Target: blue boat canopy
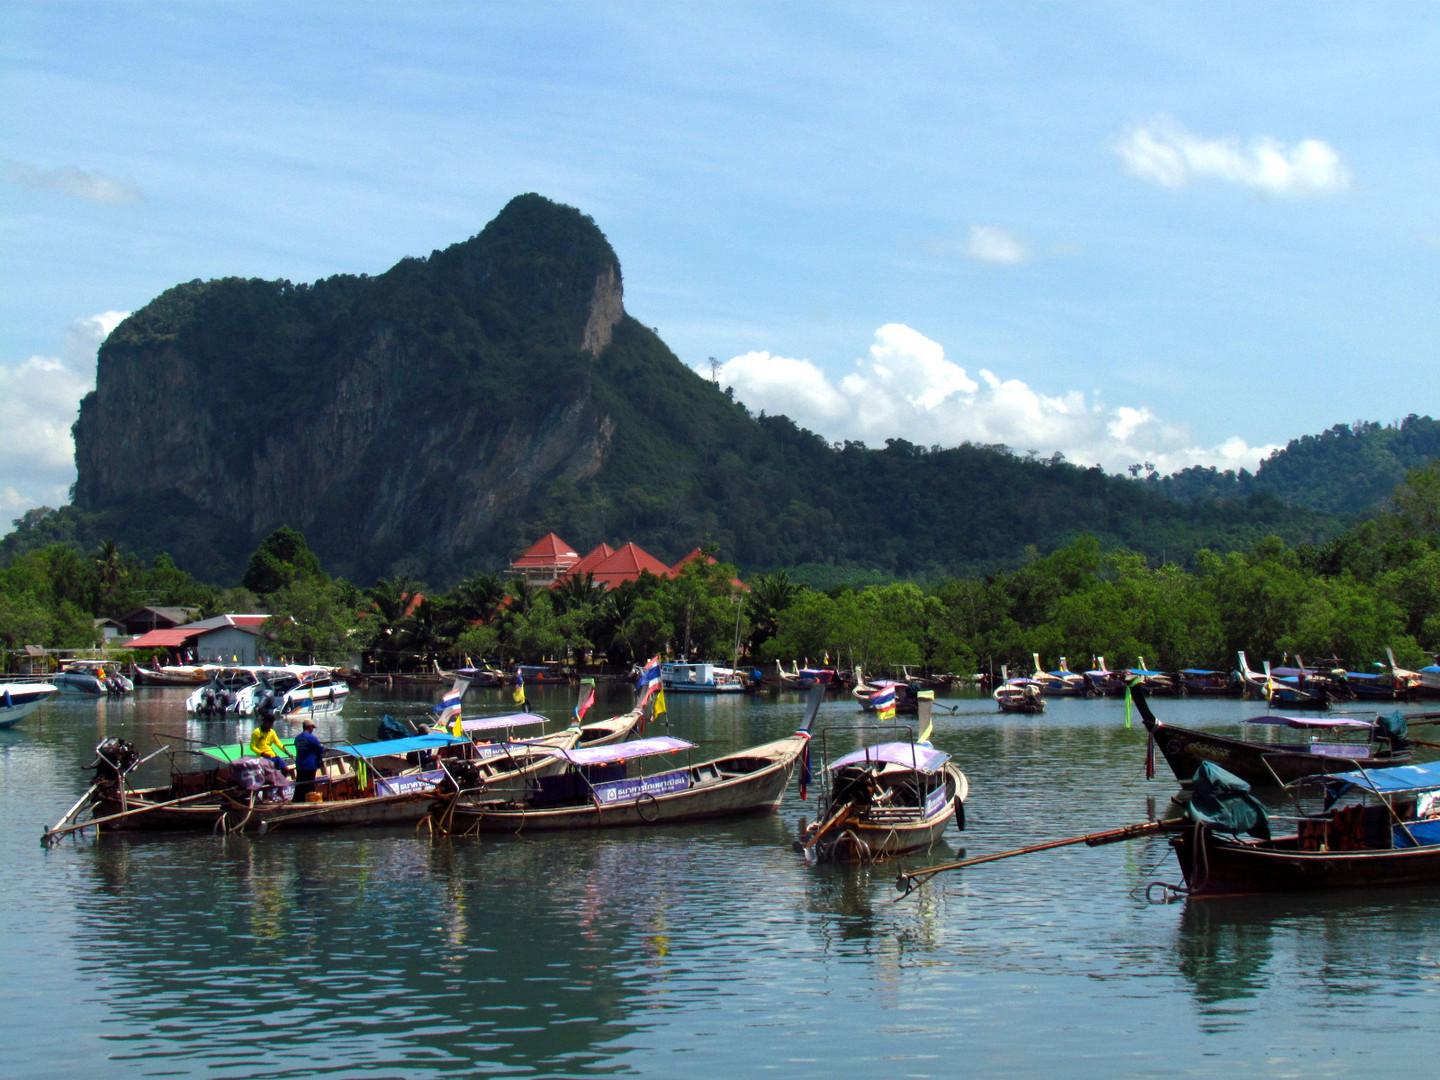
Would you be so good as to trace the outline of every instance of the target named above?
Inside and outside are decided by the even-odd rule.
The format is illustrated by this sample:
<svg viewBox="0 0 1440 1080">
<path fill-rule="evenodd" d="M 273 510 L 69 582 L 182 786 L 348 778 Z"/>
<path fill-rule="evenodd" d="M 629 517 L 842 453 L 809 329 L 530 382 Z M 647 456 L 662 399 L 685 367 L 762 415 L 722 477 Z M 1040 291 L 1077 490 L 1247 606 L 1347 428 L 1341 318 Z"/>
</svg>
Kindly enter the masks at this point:
<svg viewBox="0 0 1440 1080">
<path fill-rule="evenodd" d="M 950 759 L 950 755 L 923 743 L 889 742 L 867 747 L 844 756 L 829 765 L 829 770 L 833 772 L 850 765 L 871 761 L 893 764 L 909 768 L 928 774 L 938 772 Z"/>
<path fill-rule="evenodd" d="M 1382 795 L 1405 793 L 1440 788 L 1440 761 L 1431 763 L 1395 766 L 1334 774 L 1325 778 L 1325 785 L 1335 799 L 1353 789 Z"/>
<path fill-rule="evenodd" d="M 629 759 L 674 752 L 681 750 L 695 748 L 697 744 L 681 739 L 668 736 L 655 736 L 606 745 L 568 750 L 552 747 L 548 752 L 553 756 L 562 758 L 576 765 L 593 765 L 618 763 Z"/>
<path fill-rule="evenodd" d="M 410 736 L 405 738 L 358 744 L 337 744 L 334 749 L 351 756 L 367 759 L 383 756 L 402 755 L 417 751 L 430 750 L 443 746 L 468 744 L 469 739 L 434 732 L 427 734 Z"/>
</svg>

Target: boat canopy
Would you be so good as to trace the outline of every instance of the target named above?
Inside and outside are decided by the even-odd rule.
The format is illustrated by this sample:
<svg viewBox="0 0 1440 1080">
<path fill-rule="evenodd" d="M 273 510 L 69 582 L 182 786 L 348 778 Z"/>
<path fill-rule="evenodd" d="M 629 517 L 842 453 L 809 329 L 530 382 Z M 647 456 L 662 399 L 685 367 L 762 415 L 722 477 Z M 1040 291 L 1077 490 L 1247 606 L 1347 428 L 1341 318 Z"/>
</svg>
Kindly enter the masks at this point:
<svg viewBox="0 0 1440 1080">
<path fill-rule="evenodd" d="M 402 755 L 418 751 L 430 750 L 443 746 L 468 744 L 470 739 L 451 736 L 436 732 L 426 734 L 409 736 L 404 738 L 358 744 L 344 744 L 335 746 L 334 749 L 351 756 L 367 759 L 383 756 Z"/>
<path fill-rule="evenodd" d="M 842 757 L 828 766 L 830 771 L 835 772 L 847 766 L 865 762 L 882 762 L 915 769 L 923 773 L 930 774 L 940 771 L 950 759 L 950 755 L 923 743 L 889 742 L 863 748 Z"/>
<path fill-rule="evenodd" d="M 196 752 L 218 760 L 228 764 L 236 761 L 243 757 L 251 756 L 248 742 L 223 745 L 211 746 L 196 748 Z M 294 738 L 281 739 L 282 751 L 289 756 L 294 756 Z"/>
<path fill-rule="evenodd" d="M 465 732 L 491 731 L 529 725 L 546 723 L 546 717 L 526 712 L 521 713 L 463 719 L 460 724 Z"/>
<path fill-rule="evenodd" d="M 1374 722 L 1342 717 L 1311 717 L 1272 715 L 1262 715 L 1244 719 L 1242 723 L 1259 725 L 1282 726 L 1297 728 L 1346 728 L 1353 729 L 1360 728 L 1369 729 L 1375 726 Z"/>
<path fill-rule="evenodd" d="M 1393 766 L 1334 774 L 1325 778 L 1325 785 L 1333 797 L 1337 798 L 1352 789 L 1383 795 L 1405 793 L 1440 788 L 1440 761 L 1421 764 Z"/>
<path fill-rule="evenodd" d="M 573 764 L 583 766 L 618 763 L 633 758 L 676 752 L 680 750 L 695 748 L 697 744 L 669 736 L 655 736 L 619 743 L 568 750 L 557 748 L 548 748 L 547 752 L 556 757 L 562 758 Z"/>
<path fill-rule="evenodd" d="M 1203 761 L 1193 778 L 1191 799 L 1186 805 L 1186 815 L 1193 821 L 1236 836 L 1245 833 L 1262 840 L 1270 839 L 1268 816 L 1264 807 L 1252 794 L 1248 783 L 1210 761 Z"/>
</svg>

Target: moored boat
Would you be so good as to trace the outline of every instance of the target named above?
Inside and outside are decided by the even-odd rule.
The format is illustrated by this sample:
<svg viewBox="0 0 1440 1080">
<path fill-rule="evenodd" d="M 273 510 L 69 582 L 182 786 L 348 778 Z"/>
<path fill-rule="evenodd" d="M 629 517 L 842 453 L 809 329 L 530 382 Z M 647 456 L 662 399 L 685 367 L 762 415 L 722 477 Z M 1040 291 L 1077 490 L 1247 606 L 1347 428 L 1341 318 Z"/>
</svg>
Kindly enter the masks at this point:
<svg viewBox="0 0 1440 1080">
<path fill-rule="evenodd" d="M 1038 714 L 1043 712 L 1045 707 L 1043 684 L 1037 680 L 1026 677 L 1008 678 L 995 689 L 992 695 L 1001 712 L 1021 714 Z"/>
<path fill-rule="evenodd" d="M 1244 782 L 1209 764 L 1196 775 L 1187 813 L 1192 823 L 1170 837 L 1190 896 L 1311 891 L 1440 883 L 1440 763 L 1351 771 L 1325 777 L 1326 805 L 1323 811 L 1301 815 L 1294 832 L 1272 837 L 1266 812 L 1250 795 Z"/>
<path fill-rule="evenodd" d="M 1205 761 L 1213 763 L 1253 785 L 1281 785 L 1311 775 L 1401 764 L 1410 760 L 1405 719 L 1397 714 L 1372 720 L 1335 717 L 1264 715 L 1243 719 L 1244 724 L 1317 733 L 1305 742 L 1270 742 L 1228 737 L 1205 731 L 1165 724 L 1155 718 L 1142 688 L 1132 689 L 1134 703 L 1151 738 L 1177 779 L 1187 783 Z M 1320 736 L 1338 734 L 1364 737 L 1347 742 L 1334 740 L 1320 741 Z M 1153 762 L 1146 772 L 1153 773 Z"/>
<path fill-rule="evenodd" d="M 230 714 L 242 717 L 270 715 L 280 718 L 297 719 L 305 715 L 320 717 L 340 712 L 351 690 L 346 683 L 334 677 L 329 668 L 317 665 L 242 665 L 216 669 L 208 683 L 194 691 L 186 700 L 186 712 L 198 717 L 218 717 Z"/>
<path fill-rule="evenodd" d="M 666 692 L 719 694 L 742 693 L 749 687 L 745 674 L 735 669 L 707 662 L 678 662 L 664 662 L 660 666 L 660 681 Z"/>
<path fill-rule="evenodd" d="M 62 694 L 72 694 L 96 697 L 125 695 L 134 690 L 134 683 L 120 671 L 118 664 L 110 661 L 87 659 L 75 659 L 64 664 L 58 672 L 47 677 L 47 681 L 58 688 Z"/>
<path fill-rule="evenodd" d="M 885 741 L 858 749 L 827 764 L 825 789 L 818 819 L 804 830 L 798 846 L 808 861 L 871 862 L 934 846 L 953 819 L 964 829 L 964 803 L 969 794 L 968 780 L 946 753 L 923 741 L 915 742 L 912 731 L 910 741 Z M 922 699 L 918 722 L 923 727 L 929 727 L 929 701 Z M 828 732 L 820 732 L 822 747 Z"/>
<path fill-rule="evenodd" d="M 13 681 L 0 683 L 0 729 L 12 727 L 42 704 L 59 694 L 59 689 L 51 683 L 40 681 Z"/>
</svg>

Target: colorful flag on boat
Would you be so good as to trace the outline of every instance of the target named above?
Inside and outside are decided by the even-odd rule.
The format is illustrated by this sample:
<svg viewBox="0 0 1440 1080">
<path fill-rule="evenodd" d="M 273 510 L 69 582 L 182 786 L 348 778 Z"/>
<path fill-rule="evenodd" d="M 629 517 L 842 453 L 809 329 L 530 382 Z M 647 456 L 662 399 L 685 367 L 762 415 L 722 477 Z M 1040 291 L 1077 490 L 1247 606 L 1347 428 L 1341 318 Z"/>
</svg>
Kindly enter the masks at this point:
<svg viewBox="0 0 1440 1080">
<path fill-rule="evenodd" d="M 594 680 L 586 679 L 581 682 L 580 698 L 575 709 L 575 717 L 577 722 L 583 720 L 584 714 L 593 705 L 596 698 L 596 690 Z"/>
<path fill-rule="evenodd" d="M 662 715 L 666 714 L 668 710 L 664 692 L 662 687 L 657 692 L 655 696 L 655 702 L 653 714 L 653 718 L 657 720 Z"/>
<path fill-rule="evenodd" d="M 461 724 L 461 705 L 464 693 L 468 687 L 469 679 L 457 678 L 455 682 L 442 698 L 441 702 L 433 709 L 436 719 L 432 726 L 442 731 L 449 731 L 457 735 L 463 732 Z"/>
<path fill-rule="evenodd" d="M 515 681 L 515 688 L 512 695 L 513 701 L 518 705 L 526 705 L 526 697 L 523 678 L 523 671 L 517 666 Z"/>
<path fill-rule="evenodd" d="M 878 687 L 869 699 L 879 720 L 893 719 L 896 714 L 896 702 L 895 687 L 892 682 Z"/>
<path fill-rule="evenodd" d="M 651 696 L 660 688 L 660 661 L 658 655 L 647 662 L 641 670 L 637 679 L 637 692 L 639 696 L 639 704 L 642 709 Z"/>
</svg>

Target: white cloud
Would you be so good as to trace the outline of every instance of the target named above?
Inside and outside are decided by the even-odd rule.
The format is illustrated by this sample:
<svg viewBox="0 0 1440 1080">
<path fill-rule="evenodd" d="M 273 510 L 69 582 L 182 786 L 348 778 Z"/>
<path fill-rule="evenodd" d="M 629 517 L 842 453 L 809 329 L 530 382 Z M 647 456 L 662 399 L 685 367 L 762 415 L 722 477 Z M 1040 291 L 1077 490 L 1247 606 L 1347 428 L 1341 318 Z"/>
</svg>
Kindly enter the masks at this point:
<svg viewBox="0 0 1440 1080">
<path fill-rule="evenodd" d="M 1017 265 L 1030 261 L 1033 257 L 1033 249 L 1028 240 L 1006 229 L 996 226 L 972 225 L 966 250 L 967 257 L 977 261 L 1005 265 Z"/>
<path fill-rule="evenodd" d="M 103 340 L 128 313 L 110 311 L 78 320 L 69 327 L 59 356 L 34 355 L 15 364 L 0 364 L 0 399 L 8 403 L 0 415 L 0 515 L 15 516 L 27 509 L 43 505 L 58 506 L 68 501 L 68 490 L 75 477 L 74 448 L 70 429 L 76 419 L 81 398 L 95 386 L 96 351 Z"/>
<path fill-rule="evenodd" d="M 1205 139 L 1190 132 L 1172 117 L 1161 115 L 1129 128 L 1116 142 L 1115 150 L 1127 172 L 1139 179 L 1175 190 L 1197 180 L 1214 179 L 1247 187 L 1277 196 L 1330 195 L 1347 191 L 1351 185 L 1351 174 L 1337 150 L 1318 139 L 1304 139 L 1290 147 L 1269 136 L 1252 137 L 1245 145 L 1236 137 Z"/>
<path fill-rule="evenodd" d="M 981 368 L 976 379 L 944 356 L 944 347 L 906 325 L 888 324 L 878 329 L 866 355 L 855 362 L 855 369 L 834 383 L 811 361 L 774 356 L 766 352 L 750 352 L 722 364 L 717 375 L 751 410 L 781 413 L 830 440 L 856 440 L 878 447 L 888 438 L 902 438 L 919 445 L 956 446 L 964 442 L 1007 445 L 1018 453 L 1048 457 L 1057 451 L 1073 463 L 1119 473 L 1132 463 L 1149 462 L 1165 474 L 1196 464 L 1253 471 L 1277 446 L 1252 447 L 1234 437 L 1212 448 L 1196 447 L 1185 427 L 1164 422 L 1143 405 L 1105 408 L 1079 389 L 1043 393 L 1025 383 Z"/>
<path fill-rule="evenodd" d="M 100 172 L 72 167 L 44 170 L 20 162 L 6 161 L 3 169 L 6 180 L 14 185 L 35 190 L 56 191 L 88 201 L 109 205 L 126 205 L 143 203 L 146 197 L 133 180 L 115 178 Z"/>
</svg>

